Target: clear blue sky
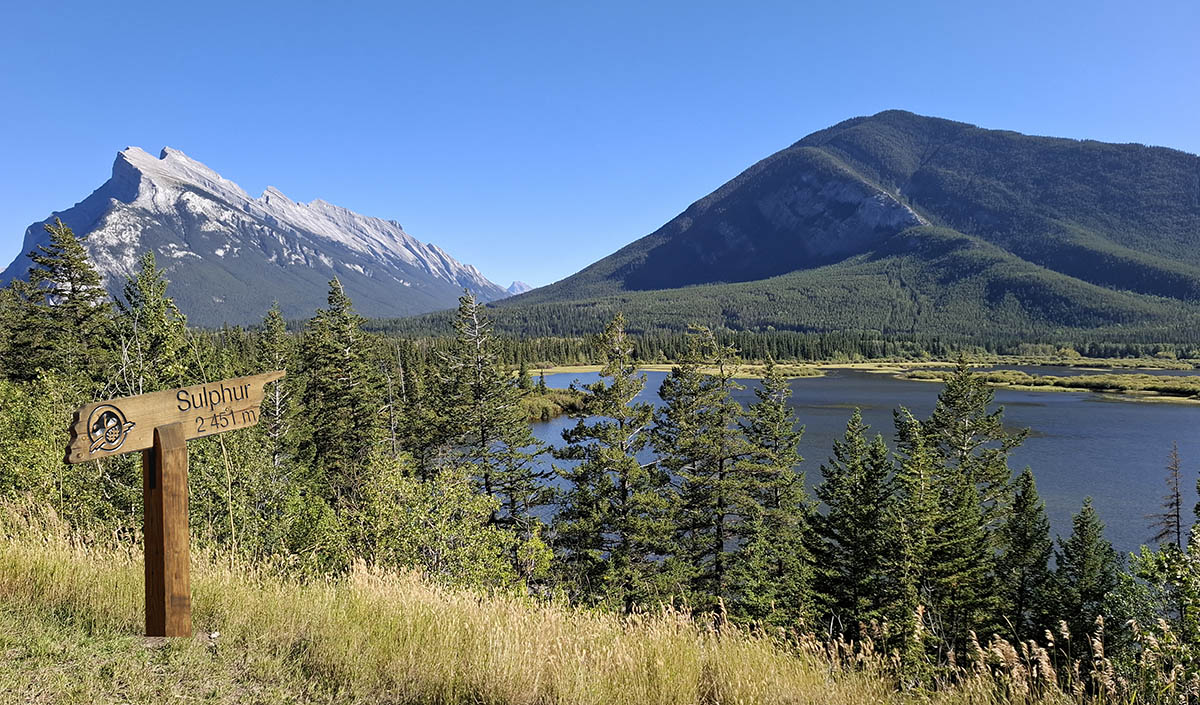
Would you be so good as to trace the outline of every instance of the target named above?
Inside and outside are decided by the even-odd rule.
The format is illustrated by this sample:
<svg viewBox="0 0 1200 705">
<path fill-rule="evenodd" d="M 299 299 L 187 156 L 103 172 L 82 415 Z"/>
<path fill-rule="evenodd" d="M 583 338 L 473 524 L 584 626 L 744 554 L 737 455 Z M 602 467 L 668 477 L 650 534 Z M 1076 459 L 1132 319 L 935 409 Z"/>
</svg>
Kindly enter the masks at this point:
<svg viewBox="0 0 1200 705">
<path fill-rule="evenodd" d="M 116 151 L 135 144 L 155 154 L 164 144 L 181 149 L 257 195 L 269 184 L 301 202 L 319 198 L 368 214 L 400 221 L 413 236 L 435 243 L 503 285 L 518 278 L 539 286 L 563 277 L 655 228 L 750 164 L 815 130 L 850 117 L 896 108 L 1030 133 L 1163 145 L 1200 153 L 1200 2 L 820 2 L 353 2 L 45 2 L 7 3 L 0 40 L 0 268 L 19 252 L 24 227 L 82 199 L 107 178 Z"/>
</svg>

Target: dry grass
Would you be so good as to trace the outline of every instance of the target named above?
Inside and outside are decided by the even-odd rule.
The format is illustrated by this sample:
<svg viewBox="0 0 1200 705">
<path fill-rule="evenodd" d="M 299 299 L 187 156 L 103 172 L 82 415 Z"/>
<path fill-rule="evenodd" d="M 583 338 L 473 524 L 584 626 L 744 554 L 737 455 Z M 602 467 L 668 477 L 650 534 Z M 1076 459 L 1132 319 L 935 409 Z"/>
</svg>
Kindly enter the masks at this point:
<svg viewBox="0 0 1200 705">
<path fill-rule="evenodd" d="M 0 510 L 0 702 L 157 702 L 192 699 L 214 702 L 594 704 L 793 703 L 876 705 L 907 703 L 1080 702 L 1061 693 L 1046 672 L 1047 653 L 992 642 L 961 672 L 956 685 L 931 693 L 897 691 L 888 658 L 866 646 L 775 638 L 726 625 L 714 630 L 670 609 L 629 618 L 508 595 L 486 595 L 434 586 L 415 575 L 383 574 L 359 567 L 347 578 L 301 584 L 205 555 L 193 558 L 195 637 L 149 647 L 142 638 L 142 565 L 138 551 L 70 534 L 54 519 L 30 519 L 29 513 Z"/>
</svg>

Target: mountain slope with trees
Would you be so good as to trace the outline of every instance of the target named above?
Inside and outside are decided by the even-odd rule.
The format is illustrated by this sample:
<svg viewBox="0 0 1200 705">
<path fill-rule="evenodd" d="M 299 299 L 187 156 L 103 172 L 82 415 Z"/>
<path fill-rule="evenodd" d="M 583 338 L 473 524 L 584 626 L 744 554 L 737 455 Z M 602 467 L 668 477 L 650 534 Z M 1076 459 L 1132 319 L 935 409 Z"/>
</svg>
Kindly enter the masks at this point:
<svg viewBox="0 0 1200 705">
<path fill-rule="evenodd" d="M 820 131 L 759 162 L 690 207 L 662 228 L 563 280 L 497 304 L 500 326 L 515 331 L 552 321 L 543 332 L 564 334 L 598 330 L 596 323 L 624 310 L 632 329 L 680 328 L 693 321 L 735 329 L 831 330 L 841 328 L 899 333 L 962 333 L 1015 327 L 1043 331 L 1139 327 L 1168 337 L 1187 334 L 1200 316 L 1200 157 L 1167 148 L 1030 136 L 890 110 Z"/>
</svg>

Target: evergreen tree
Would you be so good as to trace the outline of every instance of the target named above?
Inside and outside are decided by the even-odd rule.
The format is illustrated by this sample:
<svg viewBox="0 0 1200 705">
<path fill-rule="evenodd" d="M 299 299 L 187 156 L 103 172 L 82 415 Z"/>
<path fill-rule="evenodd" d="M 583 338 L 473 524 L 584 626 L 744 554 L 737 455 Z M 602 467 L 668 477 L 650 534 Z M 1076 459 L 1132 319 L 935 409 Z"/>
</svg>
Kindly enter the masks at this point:
<svg viewBox="0 0 1200 705">
<path fill-rule="evenodd" d="M 548 390 L 545 377 L 545 372 L 543 369 L 540 373 L 537 389 L 539 394 L 546 394 Z"/>
<path fill-rule="evenodd" d="M 964 358 L 960 357 L 955 370 L 940 393 L 932 416 L 923 424 L 926 443 L 939 451 L 945 463 L 957 468 L 972 482 L 978 486 L 981 502 L 981 521 L 989 531 L 996 529 L 1003 521 L 1010 499 L 1011 472 L 1007 464 L 1009 454 L 1025 440 L 1028 430 L 1010 434 L 1003 427 L 1003 407 L 990 410 L 994 400 L 994 392 L 982 377 L 973 373 Z"/>
<path fill-rule="evenodd" d="M 518 388 L 523 392 L 527 392 L 532 391 L 534 387 L 527 363 L 523 359 L 520 364 L 518 375 Z"/>
<path fill-rule="evenodd" d="M 992 626 L 998 604 L 998 587 L 993 579 L 994 555 L 990 539 L 983 527 L 979 487 L 959 468 L 944 466 L 939 491 L 941 508 L 929 548 L 930 558 L 926 579 L 928 588 L 929 615 L 934 631 L 942 641 L 959 654 L 964 654 L 972 631 L 979 633 Z"/>
<path fill-rule="evenodd" d="M 365 509 L 364 494 L 371 479 L 369 470 L 372 449 L 378 439 L 377 394 L 366 355 L 367 346 L 362 329 L 363 320 L 356 312 L 340 281 L 335 277 L 330 283 L 327 309 L 318 310 L 308 324 L 303 346 L 303 358 L 305 378 L 304 406 L 312 428 L 307 442 L 328 501 L 343 521 L 360 516 Z"/>
<path fill-rule="evenodd" d="M 1163 499 L 1162 512 L 1148 517 L 1154 521 L 1151 526 L 1156 532 L 1151 540 L 1157 543 L 1172 546 L 1181 553 L 1184 549 L 1184 541 L 1182 513 L 1181 474 L 1182 470 L 1177 442 L 1172 444 L 1167 466 L 1167 483 L 1168 491 Z"/>
<path fill-rule="evenodd" d="M 1080 512 L 1073 517 L 1073 532 L 1065 542 L 1059 537 L 1054 578 L 1056 613 L 1068 623 L 1073 644 L 1085 644 L 1095 629 L 1097 616 L 1107 616 L 1107 598 L 1118 586 L 1122 561 L 1110 542 L 1104 538 L 1104 526 L 1093 507 L 1090 496 L 1084 502 Z"/>
<path fill-rule="evenodd" d="M 645 374 L 638 374 L 632 356 L 632 345 L 624 327 L 623 317 L 618 314 L 606 327 L 602 337 L 603 366 L 598 381 L 585 387 L 584 407 L 575 426 L 562 432 L 567 446 L 556 453 L 557 457 L 582 461 L 558 472 L 568 484 L 555 525 L 566 582 L 575 584 L 578 593 L 620 607 L 628 614 L 636 604 L 647 602 L 659 594 L 657 557 L 666 553 L 671 530 L 669 477 L 653 463 L 642 463 L 639 457 L 650 443 L 653 420 L 653 406 L 634 401 L 645 385 Z"/>
<path fill-rule="evenodd" d="M 454 436 L 454 428 L 443 415 L 447 405 L 440 402 L 441 389 L 435 381 L 439 374 L 423 349 L 412 343 L 397 347 L 392 387 L 393 403 L 397 408 L 395 430 L 399 444 L 413 459 L 417 474 L 425 481 L 432 480 L 440 474 Z"/>
<path fill-rule="evenodd" d="M 1045 626 L 1047 592 L 1051 584 L 1051 575 L 1048 563 L 1053 551 L 1049 521 L 1045 515 L 1044 504 L 1040 499 L 1032 472 L 1027 467 L 1015 481 L 1012 511 L 1000 531 L 1001 552 L 997 559 L 996 580 L 1001 589 L 1000 593 L 1003 624 L 1008 630 L 1010 640 L 1023 641 L 1039 636 Z"/>
<path fill-rule="evenodd" d="M 887 523 L 892 528 L 889 567 L 891 575 L 891 606 L 888 612 L 888 620 L 892 627 L 889 637 L 900 656 L 903 669 L 911 677 L 916 677 L 925 660 L 926 635 L 928 631 L 923 609 L 930 600 L 929 581 L 931 554 L 941 516 L 938 460 L 935 452 L 927 446 L 920 424 L 907 409 L 902 408 L 893 414 L 900 444 L 898 467 L 894 479 L 894 497 Z"/>
<path fill-rule="evenodd" d="M 803 459 L 797 449 L 803 432 L 789 403 L 792 389 L 773 359 L 769 359 L 759 387 L 754 391 L 757 401 L 747 409 L 743 430 L 750 450 L 740 469 L 747 474 L 748 492 L 753 502 L 747 515 L 741 528 L 745 542 L 738 554 L 734 567 L 735 600 L 732 606 L 735 615 L 763 621 L 794 625 L 811 620 L 813 608 L 812 585 L 811 522 L 812 506 L 806 490 L 804 474 L 799 467 Z"/>
<path fill-rule="evenodd" d="M 9 375 L 19 379 L 30 380 L 41 370 L 53 370 L 99 382 L 110 360 L 107 347 L 112 321 L 112 309 L 109 297 L 81 241 L 72 230 L 56 218 L 55 223 L 43 225 L 50 236 L 50 242 L 27 254 L 33 263 L 28 272 L 28 282 L 14 281 L 10 296 L 16 294 L 9 302 L 10 310 L 9 338 L 3 364 Z"/>
<path fill-rule="evenodd" d="M 268 312 L 263 322 L 257 348 L 257 355 L 262 371 L 283 370 L 288 373 L 284 379 L 273 384 L 267 391 L 260 415 L 259 428 L 265 439 L 272 467 L 280 468 L 292 461 L 296 453 L 298 428 L 295 392 L 299 385 L 299 371 L 295 362 L 296 353 L 294 341 L 288 332 L 277 301 Z"/>
<path fill-rule="evenodd" d="M 491 523 L 512 529 L 523 539 L 532 538 L 540 522 L 534 517 L 533 510 L 550 502 L 551 494 L 544 481 L 550 475 L 536 465 L 536 458 L 546 449 L 533 435 L 520 404 L 521 392 L 510 370 L 501 363 L 498 346 L 483 306 L 469 291 L 460 298 L 455 324 L 456 339 L 444 362 L 446 421 L 455 433 L 455 447 L 460 461 L 472 467 L 480 489 L 499 500 L 499 506 L 492 514 Z"/>
<path fill-rule="evenodd" d="M 881 435 L 868 442 L 861 412 L 856 409 L 850 418 L 843 438 L 834 442 L 833 455 L 821 468 L 822 482 L 815 488 L 816 496 L 825 506 L 825 513 L 814 517 L 817 535 L 822 539 L 818 547 L 816 580 L 823 606 L 833 623 L 834 630 L 852 637 L 862 636 L 859 624 L 884 619 L 889 597 L 887 573 L 890 547 L 887 519 L 891 513 L 892 493 L 890 483 L 892 466 L 887 447 Z"/>
<path fill-rule="evenodd" d="M 659 390 L 664 404 L 660 410 L 654 444 L 663 464 L 680 483 L 675 563 L 682 584 L 690 596 L 692 606 L 699 610 L 715 609 L 720 601 L 733 602 L 730 571 L 737 547 L 744 540 L 743 531 L 753 526 L 745 521 L 762 512 L 751 491 L 750 472 L 742 462 L 752 452 L 738 424 L 742 409 L 730 394 L 741 387 L 735 381 L 736 352 L 730 347 L 718 344 L 710 331 L 699 328 L 692 350 L 683 363 L 672 369 Z M 705 374 L 701 366 L 709 367 L 713 372 Z"/>
<path fill-rule="evenodd" d="M 125 395 L 136 395 L 183 384 L 189 376 L 186 318 L 167 295 L 168 284 L 156 263 L 153 251 L 148 251 L 141 256 L 139 272 L 124 285 L 122 298 L 117 301 L 118 315 L 116 325 L 119 335 L 116 354 L 118 367 L 115 383 L 117 393 Z"/>
</svg>

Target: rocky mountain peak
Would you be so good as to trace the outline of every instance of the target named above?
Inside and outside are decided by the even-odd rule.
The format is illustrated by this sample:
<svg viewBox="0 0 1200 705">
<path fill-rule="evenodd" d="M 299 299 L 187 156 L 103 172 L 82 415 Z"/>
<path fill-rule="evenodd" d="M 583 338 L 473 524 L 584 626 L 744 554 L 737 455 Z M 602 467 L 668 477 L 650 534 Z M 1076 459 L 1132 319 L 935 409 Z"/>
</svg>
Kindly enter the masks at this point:
<svg viewBox="0 0 1200 705">
<path fill-rule="evenodd" d="M 47 241 L 42 225 L 57 216 L 86 239 L 86 245 L 107 287 L 116 295 L 136 267 L 141 253 L 152 250 L 172 283 L 172 293 L 192 322 L 202 325 L 256 322 L 276 298 L 290 317 L 306 317 L 324 303 L 326 281 L 338 275 L 363 314 L 374 317 L 400 316 L 454 306 L 465 287 L 487 302 L 507 296 L 506 290 L 432 244 L 423 243 L 405 232 L 397 221 L 366 216 L 319 199 L 306 204 L 294 201 L 275 187 L 267 187 L 258 199 L 250 197 L 240 186 L 176 148 L 164 147 L 157 158 L 135 145 L 118 152 L 110 179 L 83 201 L 26 229 L 23 253 Z M 3 282 L 25 275 L 29 264 L 22 255 L 0 275 Z"/>
</svg>

